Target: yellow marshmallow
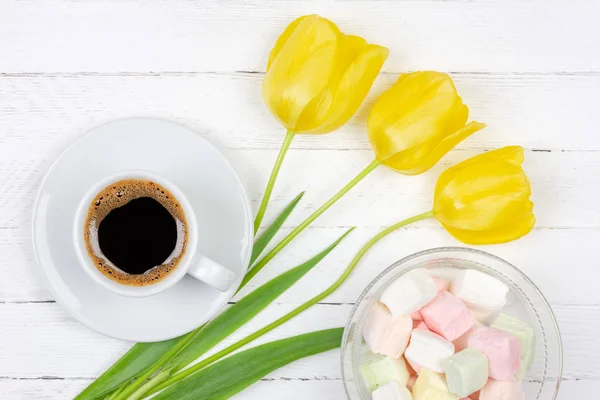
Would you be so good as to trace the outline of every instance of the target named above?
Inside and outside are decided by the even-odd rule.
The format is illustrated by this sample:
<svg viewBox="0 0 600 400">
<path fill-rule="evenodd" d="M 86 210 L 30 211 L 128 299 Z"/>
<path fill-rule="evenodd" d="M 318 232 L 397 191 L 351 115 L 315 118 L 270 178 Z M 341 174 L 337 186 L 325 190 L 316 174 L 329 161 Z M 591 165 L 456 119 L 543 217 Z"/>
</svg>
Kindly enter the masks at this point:
<svg viewBox="0 0 600 400">
<path fill-rule="evenodd" d="M 459 396 L 452 394 L 449 390 L 443 375 L 426 369 L 422 368 L 418 377 L 412 390 L 413 400 L 459 400 Z"/>
</svg>

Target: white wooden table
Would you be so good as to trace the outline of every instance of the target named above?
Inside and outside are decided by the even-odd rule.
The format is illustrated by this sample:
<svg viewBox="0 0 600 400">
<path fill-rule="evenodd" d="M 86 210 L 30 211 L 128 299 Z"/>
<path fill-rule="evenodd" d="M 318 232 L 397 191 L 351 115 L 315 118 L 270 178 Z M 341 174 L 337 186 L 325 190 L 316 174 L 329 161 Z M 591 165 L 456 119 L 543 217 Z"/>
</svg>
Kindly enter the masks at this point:
<svg viewBox="0 0 600 400">
<path fill-rule="evenodd" d="M 287 22 L 302 14 L 317 13 L 335 20 L 342 29 L 391 48 L 391 54 L 366 103 L 347 126 L 328 136 L 297 137 L 283 166 L 270 211 L 280 210 L 298 191 L 308 190 L 298 211 L 290 218 L 287 232 L 372 159 L 363 121 L 373 100 L 404 71 L 434 69 L 451 72 L 472 116 L 490 126 L 463 143 L 430 172 L 417 177 L 405 177 L 384 169 L 377 170 L 303 234 L 249 285 L 249 290 L 309 257 L 353 224 L 359 228 L 323 263 L 233 338 L 238 338 L 286 312 L 331 283 L 345 267 L 357 248 L 385 225 L 429 208 L 436 177 L 446 166 L 485 150 L 517 143 L 527 148 L 525 168 L 531 177 L 539 224 L 527 238 L 514 243 L 485 248 L 519 266 L 540 286 L 552 304 L 561 325 L 565 350 L 565 371 L 561 399 L 595 399 L 600 391 L 600 250 L 600 144 L 598 96 L 600 92 L 600 8 L 598 0 L 476 1 L 271 1 L 249 0 L 223 1 L 43 0 L 35 1 L 0 0 L 0 399 L 70 399 L 132 345 L 104 337 L 77 323 L 55 303 L 40 278 L 32 255 L 30 224 L 33 201 L 44 172 L 63 149 L 87 129 L 110 120 L 132 116 L 151 116 L 175 120 L 198 130 L 224 151 L 243 179 L 253 204 L 257 205 L 284 133 L 262 104 L 260 88 L 268 52 Z M 432 220 L 395 233 L 371 251 L 344 287 L 324 302 L 266 337 L 263 341 L 344 324 L 353 303 L 368 281 L 395 260 L 424 248 L 458 244 Z M 238 398 L 344 399 L 337 350 L 291 364 L 242 393 Z"/>
</svg>

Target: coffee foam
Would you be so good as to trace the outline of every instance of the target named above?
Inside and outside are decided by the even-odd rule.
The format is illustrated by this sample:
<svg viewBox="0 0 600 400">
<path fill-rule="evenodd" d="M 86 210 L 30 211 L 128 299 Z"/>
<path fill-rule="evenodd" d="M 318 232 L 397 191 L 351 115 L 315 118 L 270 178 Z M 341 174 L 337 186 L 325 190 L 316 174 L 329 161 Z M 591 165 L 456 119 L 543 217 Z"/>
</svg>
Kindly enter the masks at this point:
<svg viewBox="0 0 600 400">
<path fill-rule="evenodd" d="M 165 188 L 152 181 L 135 179 L 126 179 L 114 183 L 105 188 L 96 195 L 89 206 L 85 223 L 84 236 L 87 252 L 95 264 L 97 269 L 110 279 L 119 283 L 134 286 L 146 286 L 162 280 L 174 270 L 185 253 L 188 238 L 186 226 L 186 219 L 180 204 L 174 196 Z M 133 200 L 142 197 L 149 197 L 157 201 L 168 210 L 175 220 L 177 229 L 177 240 L 174 250 L 161 265 L 156 266 L 142 274 L 128 274 L 117 267 L 105 257 L 100 248 L 98 238 L 98 228 L 103 219 L 113 210 L 124 205 Z"/>
</svg>

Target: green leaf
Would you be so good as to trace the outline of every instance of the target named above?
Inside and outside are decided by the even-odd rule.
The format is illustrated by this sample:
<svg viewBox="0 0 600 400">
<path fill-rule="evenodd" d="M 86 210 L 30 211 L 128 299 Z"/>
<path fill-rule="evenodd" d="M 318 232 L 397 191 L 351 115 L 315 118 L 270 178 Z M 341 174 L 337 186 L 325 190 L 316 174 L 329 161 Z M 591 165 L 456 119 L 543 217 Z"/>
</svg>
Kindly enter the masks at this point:
<svg viewBox="0 0 600 400">
<path fill-rule="evenodd" d="M 186 336 L 160 342 L 148 343 L 137 343 L 114 364 L 75 398 L 75 400 L 80 400 L 84 399 L 89 400 L 102 398 L 124 383 L 129 381 L 136 377 L 148 367 L 156 362 L 176 344 L 180 340 Z"/>
<path fill-rule="evenodd" d="M 349 230 L 333 243 L 318 254 L 302 264 L 278 276 L 255 290 L 227 309 L 197 332 L 191 341 L 167 366 L 174 372 L 179 371 L 197 359 L 240 327 L 250 320 L 289 288 L 313 268 L 335 248 L 353 229 Z"/>
<path fill-rule="evenodd" d="M 165 400 L 169 399 L 186 400 L 216 400 L 227 399 L 251 385 L 271 372 L 301 358 L 337 348 L 341 345 L 343 328 L 336 328 L 301 335 L 269 343 L 249 349 L 226 358 L 167 388 L 156 396 L 153 400 Z"/>
<path fill-rule="evenodd" d="M 268 244 L 273 238 L 278 231 L 302 198 L 305 192 L 302 192 L 292 200 L 284 209 L 279 215 L 276 219 L 262 234 L 254 243 L 253 249 L 250 261 L 250 267 L 257 258 L 263 251 Z"/>
<path fill-rule="evenodd" d="M 250 293 L 210 322 L 203 326 L 181 337 L 162 342 L 148 343 L 137 343 L 123 356 L 119 360 L 74 399 L 79 400 L 95 400 L 103 397 L 123 384 L 135 378 L 157 363 L 162 358 L 183 341 L 189 341 L 186 345 L 168 365 L 176 366 L 174 372 L 186 366 L 224 339 L 257 314 L 284 292 L 314 267 L 342 241 L 352 230 L 351 228 L 335 242 L 305 263 L 282 274 Z"/>
<path fill-rule="evenodd" d="M 151 343 L 137 343 L 112 366 L 106 371 L 74 399 L 79 400 L 92 400 L 102 398 L 120 386 L 132 380 L 156 363 L 172 349 L 177 344 L 189 335 L 195 335 L 203 328 L 201 327 L 184 336 L 166 341 Z M 250 265 L 254 262 L 271 240 L 297 205 L 305 193 L 302 192 L 288 204 L 272 224 L 256 241 L 254 245 Z M 290 287 L 296 281 L 288 282 Z M 290 276 L 295 275 L 291 272 Z M 287 287 L 283 289 L 285 291 Z"/>
</svg>

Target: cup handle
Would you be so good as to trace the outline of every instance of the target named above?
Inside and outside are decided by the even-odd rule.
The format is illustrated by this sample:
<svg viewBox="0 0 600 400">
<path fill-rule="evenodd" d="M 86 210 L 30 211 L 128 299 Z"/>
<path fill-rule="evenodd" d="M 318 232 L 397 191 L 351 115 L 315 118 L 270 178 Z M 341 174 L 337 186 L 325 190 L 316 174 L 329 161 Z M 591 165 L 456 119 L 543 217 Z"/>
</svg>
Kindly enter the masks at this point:
<svg viewBox="0 0 600 400">
<path fill-rule="evenodd" d="M 224 292 L 230 289 L 235 278 L 235 274 L 225 267 L 213 260 L 203 255 L 199 254 L 196 261 L 188 271 L 188 274 L 201 281 L 213 287 L 222 292 Z"/>
</svg>

